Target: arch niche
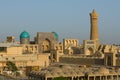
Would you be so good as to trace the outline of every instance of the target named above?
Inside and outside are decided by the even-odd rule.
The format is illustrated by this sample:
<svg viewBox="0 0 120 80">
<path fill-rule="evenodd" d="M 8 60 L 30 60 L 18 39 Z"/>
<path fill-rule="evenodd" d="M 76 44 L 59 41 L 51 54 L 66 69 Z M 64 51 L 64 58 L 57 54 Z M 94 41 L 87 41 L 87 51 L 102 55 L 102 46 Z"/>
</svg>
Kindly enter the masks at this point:
<svg viewBox="0 0 120 80">
<path fill-rule="evenodd" d="M 87 50 L 87 54 L 92 55 L 94 52 L 93 48 L 91 47 L 90 46 Z"/>
<path fill-rule="evenodd" d="M 46 38 L 42 43 L 42 49 L 43 53 L 49 53 L 51 49 L 51 44 L 50 40 Z"/>
</svg>

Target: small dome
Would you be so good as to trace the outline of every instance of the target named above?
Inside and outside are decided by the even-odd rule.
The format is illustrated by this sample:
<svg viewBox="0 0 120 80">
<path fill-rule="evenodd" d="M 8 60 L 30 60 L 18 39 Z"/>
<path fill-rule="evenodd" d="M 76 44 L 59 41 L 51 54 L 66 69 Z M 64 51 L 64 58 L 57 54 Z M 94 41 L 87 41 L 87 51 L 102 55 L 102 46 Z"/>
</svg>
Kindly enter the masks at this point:
<svg viewBox="0 0 120 80">
<path fill-rule="evenodd" d="M 55 38 L 58 39 L 58 34 L 55 32 L 51 32 L 53 33 Z"/>
<path fill-rule="evenodd" d="M 30 38 L 30 36 L 28 32 L 24 31 L 20 34 L 20 39 L 23 38 Z"/>
<path fill-rule="evenodd" d="M 98 70 L 99 73 L 109 74 L 109 70 L 108 69 L 104 67 L 100 67 Z"/>
</svg>

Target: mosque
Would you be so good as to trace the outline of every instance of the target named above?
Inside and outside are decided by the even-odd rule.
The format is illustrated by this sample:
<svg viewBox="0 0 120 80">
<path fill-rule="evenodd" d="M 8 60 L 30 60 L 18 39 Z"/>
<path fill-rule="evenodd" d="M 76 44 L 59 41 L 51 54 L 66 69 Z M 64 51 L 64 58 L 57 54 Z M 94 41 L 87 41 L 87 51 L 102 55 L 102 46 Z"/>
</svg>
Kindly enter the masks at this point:
<svg viewBox="0 0 120 80">
<path fill-rule="evenodd" d="M 91 22 L 90 29 L 91 27 L 90 34 L 90 39 L 88 40 L 83 40 L 83 44 L 79 44 L 79 43 L 78 39 L 63 39 L 63 43 L 59 42 L 59 37 L 57 33 L 55 32 L 37 32 L 36 37 L 35 35 L 34 41 L 30 41 L 30 35 L 27 31 L 23 31 L 20 35 L 20 42 L 16 42 L 14 36 L 8 36 L 5 41 L 6 42 L 0 43 L 0 70 L 1 74 L 8 74 L 7 72 L 8 70 L 6 66 L 6 62 L 9 61 L 13 62 L 22 73 L 21 74 L 21 75 L 25 75 L 29 77 L 30 79 L 39 80 L 51 80 L 56 77 L 66 77 L 70 80 L 118 80 L 120 77 L 120 68 L 119 70 L 120 62 L 120 46 L 100 44 L 99 40 L 98 27 L 98 14 L 94 9 L 90 14 L 90 24 Z"/>
</svg>

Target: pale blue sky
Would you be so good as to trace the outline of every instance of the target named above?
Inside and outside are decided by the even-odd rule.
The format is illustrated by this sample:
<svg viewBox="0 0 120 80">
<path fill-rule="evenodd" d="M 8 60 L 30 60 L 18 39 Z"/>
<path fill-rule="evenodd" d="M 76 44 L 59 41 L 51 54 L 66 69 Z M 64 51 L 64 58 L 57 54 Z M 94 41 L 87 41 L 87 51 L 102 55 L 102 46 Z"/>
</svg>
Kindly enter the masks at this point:
<svg viewBox="0 0 120 80">
<path fill-rule="evenodd" d="M 120 0 L 0 0 L 0 41 L 4 40 L 6 36 L 11 36 L 11 35 L 15 36 L 15 37 L 18 42 L 20 33 L 25 30 L 30 33 L 31 37 L 31 40 L 33 40 L 33 38 L 36 34 L 38 32 L 50 32 L 54 31 L 58 33 L 59 37 L 59 39 L 61 42 L 63 38 L 78 38 L 81 44 L 84 39 L 89 39 L 90 27 L 90 19 L 89 14 L 94 8 L 99 14 L 99 32 L 100 42 L 103 43 L 112 43 L 110 44 L 116 43 L 120 43 L 120 34 L 119 36 L 120 30 Z"/>
</svg>

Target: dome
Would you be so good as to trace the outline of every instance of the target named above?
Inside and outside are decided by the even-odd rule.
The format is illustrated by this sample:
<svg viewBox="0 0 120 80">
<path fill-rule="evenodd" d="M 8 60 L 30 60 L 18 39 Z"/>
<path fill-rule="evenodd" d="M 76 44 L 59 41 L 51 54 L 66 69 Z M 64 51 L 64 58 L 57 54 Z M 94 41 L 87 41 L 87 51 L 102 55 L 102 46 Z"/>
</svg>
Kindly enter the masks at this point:
<svg viewBox="0 0 120 80">
<path fill-rule="evenodd" d="M 30 36 L 28 32 L 24 31 L 20 34 L 20 39 L 23 38 L 30 38 Z"/>
<path fill-rule="evenodd" d="M 58 39 L 58 34 L 55 32 L 51 32 L 53 33 L 55 38 Z"/>
<path fill-rule="evenodd" d="M 108 69 L 104 67 L 100 67 L 98 70 L 99 73 L 109 74 L 109 70 Z"/>
</svg>

